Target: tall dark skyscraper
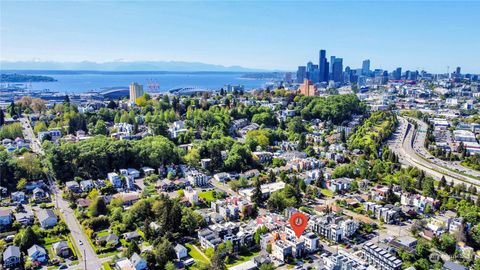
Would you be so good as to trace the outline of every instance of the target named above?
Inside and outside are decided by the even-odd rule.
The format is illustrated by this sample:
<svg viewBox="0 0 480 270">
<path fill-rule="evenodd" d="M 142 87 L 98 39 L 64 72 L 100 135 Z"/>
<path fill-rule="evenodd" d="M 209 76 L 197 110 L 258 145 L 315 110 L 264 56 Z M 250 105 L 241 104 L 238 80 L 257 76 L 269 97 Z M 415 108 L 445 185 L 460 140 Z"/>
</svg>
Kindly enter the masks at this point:
<svg viewBox="0 0 480 270">
<path fill-rule="evenodd" d="M 351 80 L 351 77 L 352 73 L 351 69 L 348 65 L 345 69 L 345 77 L 344 75 L 345 80 L 343 81 L 348 82 L 352 81 Z"/>
<path fill-rule="evenodd" d="M 303 83 L 303 82 L 306 77 L 306 66 L 299 66 L 297 70 L 296 78 L 296 82 L 299 83 Z"/>
<path fill-rule="evenodd" d="M 331 56 L 330 58 L 330 62 L 329 73 L 332 79 L 333 75 L 333 65 L 335 61 L 336 56 L 335 58 L 335 56 Z"/>
<path fill-rule="evenodd" d="M 362 61 L 362 75 L 369 75 L 370 73 L 370 61 L 369 59 Z"/>
<path fill-rule="evenodd" d="M 319 73 L 320 79 L 319 77 L 319 82 L 328 82 L 328 77 L 329 73 L 328 62 L 326 58 L 326 51 L 324 50 L 320 50 L 319 55 Z"/>
<path fill-rule="evenodd" d="M 402 70 L 402 69 L 403 68 L 399 67 L 393 72 L 393 76 L 395 80 L 401 80 Z"/>
<path fill-rule="evenodd" d="M 341 58 L 334 58 L 334 61 L 332 65 L 332 75 L 334 82 L 343 82 L 343 59 Z"/>
</svg>

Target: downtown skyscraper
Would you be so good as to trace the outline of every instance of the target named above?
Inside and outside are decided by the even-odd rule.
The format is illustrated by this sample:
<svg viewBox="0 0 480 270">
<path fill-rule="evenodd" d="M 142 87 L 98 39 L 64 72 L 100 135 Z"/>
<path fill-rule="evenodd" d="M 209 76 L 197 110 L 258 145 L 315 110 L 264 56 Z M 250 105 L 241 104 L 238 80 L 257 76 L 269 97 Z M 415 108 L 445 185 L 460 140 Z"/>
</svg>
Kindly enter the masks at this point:
<svg viewBox="0 0 480 270">
<path fill-rule="evenodd" d="M 334 82 L 343 82 L 343 59 L 341 58 L 334 58 L 334 61 L 332 65 L 332 78 Z"/>
<path fill-rule="evenodd" d="M 362 62 L 362 75 L 369 75 L 370 73 L 370 61 L 371 60 L 367 59 Z"/>
<path fill-rule="evenodd" d="M 326 56 L 326 50 L 320 50 L 319 53 L 319 82 L 328 82 L 329 78 L 329 65 Z"/>
</svg>

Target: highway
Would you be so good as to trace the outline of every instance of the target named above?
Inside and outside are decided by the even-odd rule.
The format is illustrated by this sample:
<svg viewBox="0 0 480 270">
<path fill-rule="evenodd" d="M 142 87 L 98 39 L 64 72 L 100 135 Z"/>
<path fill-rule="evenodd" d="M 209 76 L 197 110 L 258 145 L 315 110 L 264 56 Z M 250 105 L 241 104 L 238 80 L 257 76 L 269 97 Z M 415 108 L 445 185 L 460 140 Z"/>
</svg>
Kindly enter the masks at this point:
<svg viewBox="0 0 480 270">
<path fill-rule="evenodd" d="M 405 166 L 414 166 L 424 171 L 429 175 L 438 180 L 444 175 L 448 182 L 452 181 L 456 184 L 463 183 L 472 184 L 480 186 L 480 182 L 478 179 L 468 176 L 463 175 L 454 171 L 449 170 L 439 165 L 440 162 L 435 163 L 426 158 L 421 158 L 421 153 L 417 152 L 417 149 L 424 149 L 423 145 L 424 135 L 419 137 L 416 141 L 417 133 L 418 133 L 413 124 L 409 123 L 405 118 L 398 116 L 399 126 L 397 130 L 387 144 L 390 148 L 393 151 L 398 155 L 400 163 Z"/>
<path fill-rule="evenodd" d="M 420 154 L 428 159 L 433 163 L 437 164 L 444 167 L 444 169 L 452 170 L 457 172 L 461 172 L 468 175 L 475 177 L 480 177 L 480 172 L 463 166 L 457 161 L 445 161 L 435 157 L 429 153 L 427 149 L 424 147 L 424 143 L 426 136 L 426 131 L 428 127 L 427 123 L 417 119 L 407 117 L 408 120 L 416 122 L 419 128 L 417 129 L 422 131 L 420 133 L 419 130 L 416 134 L 413 146 L 416 151 Z"/>
<path fill-rule="evenodd" d="M 81 254 L 77 254 L 79 260 L 79 264 L 74 266 L 69 266 L 69 269 L 102 269 L 101 263 L 111 260 L 107 258 L 100 259 L 97 255 L 88 241 L 87 237 L 75 216 L 73 210 L 69 207 L 69 203 L 62 198 L 61 191 L 51 175 L 47 172 L 46 174 L 50 189 L 51 194 L 55 202 L 55 208 L 60 211 L 63 218 L 71 233 L 73 241 L 72 245 L 75 245 L 77 251 L 80 251 Z M 27 117 L 19 118 L 23 128 L 24 137 L 31 141 L 31 147 L 33 152 L 43 156 L 44 153 L 40 143 L 36 137 Z"/>
</svg>

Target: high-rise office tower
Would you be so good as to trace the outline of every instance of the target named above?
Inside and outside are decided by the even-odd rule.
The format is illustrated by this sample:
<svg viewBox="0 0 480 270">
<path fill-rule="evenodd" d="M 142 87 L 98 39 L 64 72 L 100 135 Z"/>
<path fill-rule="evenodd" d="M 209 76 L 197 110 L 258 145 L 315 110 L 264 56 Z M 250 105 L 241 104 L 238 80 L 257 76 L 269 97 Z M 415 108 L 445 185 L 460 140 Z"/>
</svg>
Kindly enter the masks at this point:
<svg viewBox="0 0 480 270">
<path fill-rule="evenodd" d="M 131 103 L 135 103 L 137 98 L 141 97 L 144 93 L 143 89 L 143 85 L 141 85 L 135 82 L 134 82 L 130 84 L 129 91 L 129 100 Z"/>
<path fill-rule="evenodd" d="M 332 68 L 333 81 L 336 82 L 343 82 L 343 59 L 341 58 L 335 58 L 333 63 Z"/>
<path fill-rule="evenodd" d="M 329 81 L 331 77 L 330 76 L 329 69 L 330 71 L 330 64 L 327 60 L 325 70 L 325 82 L 328 82 Z"/>
<path fill-rule="evenodd" d="M 307 72 L 309 72 L 313 71 L 314 67 L 313 61 L 312 63 L 311 61 L 307 63 Z"/>
<path fill-rule="evenodd" d="M 335 61 L 336 56 L 335 58 L 335 56 L 331 56 L 330 59 L 329 73 L 332 79 L 333 73 L 333 65 Z"/>
<path fill-rule="evenodd" d="M 326 51 L 324 50 L 320 50 L 319 55 L 319 82 L 327 82 L 328 80 L 328 72 L 329 74 L 328 63 L 326 57 Z"/>
<path fill-rule="evenodd" d="M 299 83 L 303 83 L 305 78 L 306 78 L 306 66 L 299 66 L 297 70 L 296 78 L 296 82 Z"/>
<path fill-rule="evenodd" d="M 402 70 L 402 69 L 403 68 L 399 67 L 394 71 L 393 75 L 395 76 L 393 76 L 395 80 L 401 80 Z"/>
<path fill-rule="evenodd" d="M 313 83 L 319 83 L 320 81 L 319 82 L 320 76 L 320 72 L 318 71 L 320 71 L 317 65 L 314 65 L 314 69 L 309 74 L 309 78 L 312 82 Z"/>
<path fill-rule="evenodd" d="M 292 73 L 290 72 L 286 72 L 284 75 L 284 80 L 286 84 L 287 82 L 287 84 L 292 82 Z"/>
<path fill-rule="evenodd" d="M 307 72 L 306 76 L 308 80 L 312 81 L 313 83 L 317 83 L 319 80 L 318 65 L 313 64 L 312 62 L 308 62 L 307 65 Z"/>
<path fill-rule="evenodd" d="M 362 75 L 369 75 L 370 73 L 370 61 L 369 59 L 362 61 Z"/>
<path fill-rule="evenodd" d="M 457 67 L 456 70 L 456 74 L 458 77 L 461 73 L 461 67 Z"/>
<path fill-rule="evenodd" d="M 388 81 L 388 71 L 383 71 L 382 78 L 382 84 L 386 84 Z"/>
<path fill-rule="evenodd" d="M 352 73 L 351 69 L 348 65 L 345 69 L 344 80 L 345 82 L 349 82 L 351 81 L 351 77 Z"/>
</svg>

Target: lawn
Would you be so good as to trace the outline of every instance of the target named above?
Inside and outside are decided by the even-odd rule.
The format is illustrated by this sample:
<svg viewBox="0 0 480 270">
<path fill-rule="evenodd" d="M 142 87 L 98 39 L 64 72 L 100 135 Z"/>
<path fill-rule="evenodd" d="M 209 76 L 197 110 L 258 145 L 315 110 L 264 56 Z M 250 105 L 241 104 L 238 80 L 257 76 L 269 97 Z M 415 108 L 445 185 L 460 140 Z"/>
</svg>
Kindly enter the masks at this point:
<svg viewBox="0 0 480 270">
<path fill-rule="evenodd" d="M 44 247 L 45 249 L 48 253 L 49 258 L 53 258 L 52 259 L 56 257 L 56 255 L 53 250 L 53 244 L 62 240 L 68 240 L 63 237 L 45 237 L 43 238 L 44 242 Z"/>
<path fill-rule="evenodd" d="M 200 198 L 207 202 L 208 203 L 209 203 L 215 200 L 213 193 L 214 191 L 212 190 L 208 190 L 210 191 L 207 191 L 199 193 L 199 198 Z"/>
<path fill-rule="evenodd" d="M 211 263 L 207 260 L 205 255 L 200 253 L 197 249 L 194 248 L 192 244 L 187 244 L 185 245 L 188 250 L 188 255 L 197 261 L 203 262 L 204 263 L 208 264 Z"/>
<path fill-rule="evenodd" d="M 254 251 L 256 252 L 251 252 L 247 255 L 238 255 L 236 260 L 230 264 L 226 264 L 226 265 L 229 269 L 231 267 L 245 262 L 251 260 L 251 259 L 259 254 L 259 251 Z"/>
<path fill-rule="evenodd" d="M 106 253 L 103 253 L 98 255 L 99 258 L 105 258 L 119 254 L 120 253 L 116 250 Z"/>
<path fill-rule="evenodd" d="M 119 240 L 121 244 L 123 247 L 127 247 L 128 243 L 126 239 L 122 238 Z"/>
<path fill-rule="evenodd" d="M 77 246 L 73 244 L 73 240 L 72 240 L 71 236 L 69 236 L 68 241 L 68 245 L 72 251 L 73 253 L 73 255 L 77 256 L 78 259 L 82 259 L 81 258 L 83 254 L 81 254 L 77 248 Z"/>
<path fill-rule="evenodd" d="M 104 262 L 102 265 L 104 270 L 112 270 L 112 269 L 109 263 L 108 262 Z"/>
<path fill-rule="evenodd" d="M 104 230 L 97 232 L 96 236 L 99 237 L 105 236 L 109 235 L 109 231 L 107 230 Z"/>
<path fill-rule="evenodd" d="M 331 190 L 327 189 L 321 189 L 321 194 L 322 194 L 327 197 L 333 197 L 333 192 Z"/>
</svg>

